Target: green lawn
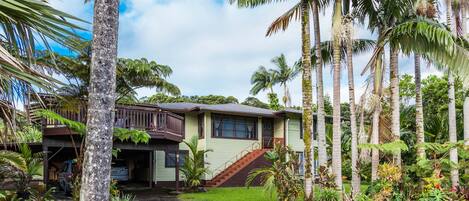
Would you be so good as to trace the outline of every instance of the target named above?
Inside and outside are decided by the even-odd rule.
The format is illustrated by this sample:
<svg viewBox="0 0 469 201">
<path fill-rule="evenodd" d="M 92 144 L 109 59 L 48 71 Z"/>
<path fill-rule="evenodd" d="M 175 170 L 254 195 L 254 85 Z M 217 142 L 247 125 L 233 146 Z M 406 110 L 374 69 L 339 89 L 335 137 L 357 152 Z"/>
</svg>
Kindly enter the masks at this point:
<svg viewBox="0 0 469 201">
<path fill-rule="evenodd" d="M 273 196 L 264 192 L 262 187 L 250 187 L 249 189 L 245 187 L 228 187 L 224 188 L 209 188 L 207 193 L 185 193 L 180 195 L 179 198 L 183 201 L 221 201 L 219 200 L 228 201 L 276 201 L 275 195 Z M 350 192 L 350 184 L 345 183 L 344 186 L 346 192 Z M 362 184 L 361 189 L 362 191 L 366 190 L 367 186 Z"/>
<path fill-rule="evenodd" d="M 186 201 L 218 201 L 222 200 L 225 201 L 274 201 L 276 200 L 274 196 L 270 197 L 270 195 L 266 194 L 261 187 L 250 187 L 249 189 L 245 187 L 228 187 L 224 188 L 212 188 L 208 189 L 208 192 L 202 193 L 186 193 L 179 196 L 179 199 Z"/>
</svg>

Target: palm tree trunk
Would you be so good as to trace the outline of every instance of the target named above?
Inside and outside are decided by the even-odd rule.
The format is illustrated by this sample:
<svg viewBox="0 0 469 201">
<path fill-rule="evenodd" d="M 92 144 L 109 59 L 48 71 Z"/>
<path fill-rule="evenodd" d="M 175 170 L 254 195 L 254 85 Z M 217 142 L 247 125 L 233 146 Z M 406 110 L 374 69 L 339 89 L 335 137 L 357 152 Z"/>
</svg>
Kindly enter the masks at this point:
<svg viewBox="0 0 469 201">
<path fill-rule="evenodd" d="M 454 87 L 454 78 L 452 72 L 448 69 L 448 95 L 449 101 L 448 105 L 449 135 L 449 142 L 457 142 L 456 119 L 455 96 Z M 451 0 L 446 0 L 446 16 L 447 24 L 450 28 L 452 32 L 456 35 L 456 30 L 452 23 L 451 17 L 452 17 L 452 4 Z M 457 168 L 451 168 L 451 179 L 452 187 L 457 187 L 459 184 L 459 172 Z M 454 163 L 458 164 L 458 155 L 457 150 L 458 149 L 454 148 L 450 150 L 450 160 Z"/>
<path fill-rule="evenodd" d="M 318 151 L 318 162 L 319 166 L 327 166 L 326 136 L 325 131 L 325 123 L 324 102 L 323 79 L 323 71 L 321 51 L 321 39 L 320 35 L 319 14 L 318 4 L 317 0 L 313 0 L 312 9 L 313 18 L 314 24 L 315 48 L 316 62 L 316 72 L 317 80 L 316 78 L 317 86 L 317 129 Z"/>
<path fill-rule="evenodd" d="M 449 124 L 449 142 L 452 143 L 456 143 L 457 141 L 456 124 L 456 114 L 455 101 L 454 82 L 454 78 L 451 72 L 449 72 L 448 77 L 448 87 L 449 85 L 448 94 L 449 102 L 448 106 Z M 451 171 L 451 179 L 452 187 L 456 187 L 459 186 L 459 172 L 457 168 L 452 168 Z M 450 150 L 450 160 L 455 163 L 458 164 L 458 155 L 457 150 L 458 149 L 454 148 Z"/>
<path fill-rule="evenodd" d="M 371 144 L 379 144 L 379 119 L 381 111 L 381 107 L 377 105 L 373 112 L 372 123 L 372 125 Z M 379 151 L 376 149 L 372 149 L 371 164 L 372 171 L 371 178 L 372 182 L 379 178 L 378 177 L 377 173 L 379 164 Z"/>
<path fill-rule="evenodd" d="M 464 103 L 463 108 L 464 124 L 464 135 L 465 145 L 468 146 L 469 146 L 469 97 L 466 97 Z M 468 167 L 465 171 L 466 174 L 469 174 L 469 169 Z"/>
<path fill-rule="evenodd" d="M 88 106 L 86 148 L 84 156 L 83 173 L 80 195 L 80 200 L 84 201 L 93 200 L 110 200 L 109 195 L 109 191 L 111 179 L 112 140 L 115 102 L 117 45 L 118 33 L 118 11 L 119 1 L 96 0 L 94 4 L 94 15 L 93 30 L 92 53 Z"/>
<path fill-rule="evenodd" d="M 379 144 L 379 125 L 381 110 L 382 110 L 381 105 L 381 97 L 384 69 L 382 66 L 381 58 L 380 61 L 377 63 L 373 73 L 374 75 L 374 98 L 375 104 L 373 113 L 372 118 L 372 125 L 371 144 Z M 372 171 L 371 174 L 371 180 L 374 181 L 378 178 L 377 171 L 378 173 L 379 159 L 379 149 L 372 149 L 371 164 Z"/>
<path fill-rule="evenodd" d="M 351 133 L 352 137 L 351 142 L 351 159 L 352 179 L 351 183 L 352 191 L 352 199 L 360 192 L 360 176 L 357 168 L 358 156 L 358 145 L 357 147 L 358 141 L 357 131 L 356 110 L 355 100 L 354 81 L 354 75 L 352 57 L 352 21 L 348 19 L 346 26 L 346 36 L 347 38 L 346 43 L 347 65 L 348 74 L 349 96 L 350 115 Z"/>
<path fill-rule="evenodd" d="M 342 166 L 341 155 L 341 128 L 340 93 L 340 76 L 341 72 L 340 43 L 342 27 L 342 0 L 336 0 L 334 4 L 334 10 L 332 26 L 333 28 L 332 32 L 333 32 L 333 85 L 333 129 L 332 152 L 332 171 L 335 176 L 335 182 L 338 190 L 342 190 L 342 174 L 341 170 Z"/>
<path fill-rule="evenodd" d="M 400 109 L 399 88 L 399 84 L 398 61 L 398 55 L 399 53 L 397 48 L 390 48 L 390 77 L 391 99 L 391 132 L 395 140 L 400 140 Z M 395 153 L 393 158 L 396 165 L 401 166 L 401 155 L 400 151 Z"/>
<path fill-rule="evenodd" d="M 359 122 L 358 144 L 362 144 L 369 143 L 368 140 L 368 136 L 365 132 L 365 122 L 364 124 L 365 118 L 365 100 L 364 96 L 363 94 L 361 98 L 360 101 L 360 115 Z M 365 149 L 362 149 L 360 152 L 359 161 L 369 162 L 370 160 L 370 154 L 369 150 Z"/>
<path fill-rule="evenodd" d="M 422 99 L 421 84 L 420 55 L 418 54 L 414 54 L 415 66 L 415 81 L 416 97 L 415 101 L 416 115 L 416 132 L 417 144 L 424 143 L 424 125 L 423 106 Z M 425 149 L 422 147 L 417 147 L 417 156 L 421 158 L 425 158 Z"/>
<path fill-rule="evenodd" d="M 313 196 L 312 193 L 313 189 L 312 166 L 312 160 L 313 156 L 311 154 L 312 147 L 311 140 L 313 127 L 312 120 L 313 122 L 312 113 L 312 83 L 311 66 L 310 37 L 309 6 L 309 2 L 306 0 L 302 0 L 302 11 L 301 19 L 302 37 L 302 68 L 303 72 L 302 77 L 303 111 L 303 116 L 302 120 L 304 137 L 303 138 L 305 146 L 305 151 L 304 149 L 305 157 L 305 200 L 313 200 Z"/>
<path fill-rule="evenodd" d="M 288 95 L 288 91 L 287 88 L 286 83 L 282 86 L 284 86 L 284 96 L 283 100 L 285 108 L 289 107 L 288 106 L 288 102 L 289 102 L 288 96 L 287 93 Z"/>
</svg>

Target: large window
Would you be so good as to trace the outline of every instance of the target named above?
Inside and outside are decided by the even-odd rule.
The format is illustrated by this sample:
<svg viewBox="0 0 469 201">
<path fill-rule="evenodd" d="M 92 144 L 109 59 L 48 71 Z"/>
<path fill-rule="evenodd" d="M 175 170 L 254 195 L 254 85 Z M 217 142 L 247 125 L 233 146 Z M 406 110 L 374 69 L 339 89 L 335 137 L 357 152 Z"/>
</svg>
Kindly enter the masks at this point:
<svg viewBox="0 0 469 201">
<path fill-rule="evenodd" d="M 257 118 L 244 117 L 227 115 L 220 115 L 216 114 L 212 116 L 213 121 L 213 137 L 227 138 L 246 139 L 257 139 Z"/>
<path fill-rule="evenodd" d="M 165 167 L 168 168 L 172 168 L 176 167 L 176 151 L 166 151 L 165 154 Z M 185 160 L 188 155 L 188 151 L 186 150 L 180 150 L 179 153 L 179 166 L 181 166 L 183 165 Z"/>
</svg>

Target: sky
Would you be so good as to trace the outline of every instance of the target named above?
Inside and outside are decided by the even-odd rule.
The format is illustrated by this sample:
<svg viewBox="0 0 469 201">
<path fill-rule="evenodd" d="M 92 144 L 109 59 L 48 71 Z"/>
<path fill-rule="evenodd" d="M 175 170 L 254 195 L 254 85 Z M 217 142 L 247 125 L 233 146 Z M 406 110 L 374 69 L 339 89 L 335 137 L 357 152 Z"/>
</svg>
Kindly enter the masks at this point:
<svg viewBox="0 0 469 201">
<path fill-rule="evenodd" d="M 301 57 L 300 22 L 293 22 L 285 32 L 280 32 L 270 37 L 265 37 L 265 32 L 270 23 L 294 5 L 295 1 L 290 1 L 251 8 L 239 8 L 234 5 L 230 5 L 227 0 L 122 0 L 120 7 L 118 53 L 118 57 L 135 58 L 146 58 L 170 66 L 174 72 L 168 80 L 179 87 L 183 95 L 213 95 L 236 96 L 241 103 L 249 95 L 250 85 L 250 76 L 261 64 L 267 68 L 275 68 L 269 60 L 284 53 L 290 66 Z M 92 12 L 92 3 L 84 4 L 82 0 L 50 0 L 51 6 L 76 16 L 89 22 L 79 24 L 91 32 Z M 370 57 L 370 53 L 354 56 L 354 69 L 356 92 L 357 99 L 364 91 L 364 84 L 367 75 L 359 76 Z M 323 41 L 331 39 L 331 8 L 326 8 L 320 15 L 321 36 Z M 301 75 L 289 84 L 293 105 L 301 105 Z M 400 55 L 399 62 L 400 74 L 413 74 L 413 56 Z M 325 94 L 332 96 L 332 72 L 329 64 L 324 71 Z M 344 67 L 341 77 L 341 101 L 348 102 L 348 90 L 346 69 Z M 354 38 L 374 39 L 376 37 L 362 27 L 355 25 Z M 150 96 L 156 93 L 156 89 L 144 88 L 138 90 L 139 97 Z M 422 72 L 423 77 L 433 74 L 442 74 L 431 67 L 423 67 Z M 256 97 L 263 101 L 267 102 L 267 92 L 261 92 Z M 284 91 L 278 85 L 274 89 L 281 97 Z M 91 34 L 79 32 L 85 37 L 89 38 Z M 315 39 L 311 34 L 312 45 Z"/>
</svg>

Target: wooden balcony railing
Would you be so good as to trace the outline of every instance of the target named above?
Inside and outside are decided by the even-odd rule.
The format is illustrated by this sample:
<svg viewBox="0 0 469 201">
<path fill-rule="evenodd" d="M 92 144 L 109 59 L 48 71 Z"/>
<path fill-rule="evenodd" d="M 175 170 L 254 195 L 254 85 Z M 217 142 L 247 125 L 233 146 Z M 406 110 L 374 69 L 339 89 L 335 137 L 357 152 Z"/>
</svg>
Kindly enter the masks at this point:
<svg viewBox="0 0 469 201">
<path fill-rule="evenodd" d="M 114 126 L 120 128 L 135 129 L 147 131 L 152 138 L 166 138 L 171 140 L 180 141 L 184 138 L 184 118 L 176 114 L 153 107 L 134 106 L 122 105 L 116 105 L 115 112 Z M 55 108 L 49 108 L 54 112 L 68 119 L 84 123 L 86 123 L 87 110 L 84 106 L 74 111 Z M 42 119 L 42 123 L 46 131 L 54 128 L 62 128 L 66 127 L 59 122 L 51 119 Z M 54 135 L 60 135 L 56 131 Z M 45 132 L 43 133 L 46 135 L 49 133 Z"/>
</svg>

